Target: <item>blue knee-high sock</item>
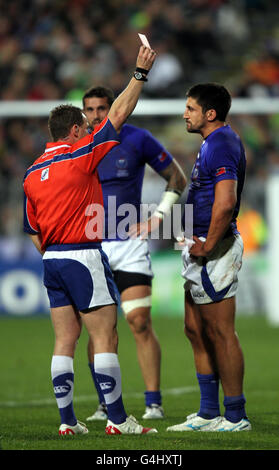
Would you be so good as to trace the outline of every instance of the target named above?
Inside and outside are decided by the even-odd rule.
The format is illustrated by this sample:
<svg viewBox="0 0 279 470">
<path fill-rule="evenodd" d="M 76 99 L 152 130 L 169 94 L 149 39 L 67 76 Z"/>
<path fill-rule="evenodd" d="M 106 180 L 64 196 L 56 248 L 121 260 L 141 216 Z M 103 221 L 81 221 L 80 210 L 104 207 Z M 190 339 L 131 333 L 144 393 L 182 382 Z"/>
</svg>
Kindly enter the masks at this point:
<svg viewBox="0 0 279 470">
<path fill-rule="evenodd" d="M 151 406 L 152 404 L 156 404 L 160 406 L 162 403 L 161 392 L 159 391 L 146 391 L 144 392 L 145 398 L 145 405 L 147 406 Z"/>
<path fill-rule="evenodd" d="M 224 416 L 227 420 L 232 422 L 235 423 L 239 422 L 241 419 L 246 418 L 245 405 L 246 401 L 244 396 L 243 394 L 239 396 L 226 396 L 225 395 L 223 404 L 224 402 L 225 411 Z"/>
<path fill-rule="evenodd" d="M 61 424 L 67 424 L 72 426 L 76 424 L 77 422 L 73 407 L 73 392 L 74 382 L 73 359 L 67 356 L 56 356 L 56 355 L 52 357 L 51 368 L 51 373 L 54 390 L 55 395 L 60 415 L 61 420 Z"/>
<path fill-rule="evenodd" d="M 199 384 L 201 396 L 200 403 L 200 409 L 197 415 L 207 419 L 211 419 L 215 417 L 220 415 L 219 398 L 219 377 L 215 374 L 201 374 L 197 373 L 197 376 Z"/>
<path fill-rule="evenodd" d="M 105 401 L 107 408 L 109 420 L 116 424 L 123 423 L 127 418 L 122 399 L 121 374 L 117 354 L 111 353 L 99 353 L 94 355 L 95 373 L 96 379 L 104 395 Z"/>
<path fill-rule="evenodd" d="M 92 378 L 94 382 L 95 387 L 98 395 L 99 403 L 101 404 L 105 404 L 105 400 L 104 395 L 96 378 L 95 370 L 94 366 L 94 362 L 88 364 L 91 372 Z"/>
</svg>

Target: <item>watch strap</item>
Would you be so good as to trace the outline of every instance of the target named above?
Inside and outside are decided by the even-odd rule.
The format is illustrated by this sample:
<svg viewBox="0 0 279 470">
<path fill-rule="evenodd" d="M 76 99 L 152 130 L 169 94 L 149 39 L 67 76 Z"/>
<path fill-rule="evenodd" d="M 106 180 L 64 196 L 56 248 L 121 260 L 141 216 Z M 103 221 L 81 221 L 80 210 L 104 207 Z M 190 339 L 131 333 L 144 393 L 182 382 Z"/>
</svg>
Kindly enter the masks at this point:
<svg viewBox="0 0 279 470">
<path fill-rule="evenodd" d="M 148 81 L 147 79 L 141 72 L 135 71 L 133 76 L 134 76 L 135 79 L 139 81 L 143 81 L 147 82 Z"/>
<path fill-rule="evenodd" d="M 146 75 L 149 73 L 149 70 L 143 69 L 145 68 L 137 67 L 136 68 L 136 72 L 138 72 L 142 73 Z"/>
</svg>

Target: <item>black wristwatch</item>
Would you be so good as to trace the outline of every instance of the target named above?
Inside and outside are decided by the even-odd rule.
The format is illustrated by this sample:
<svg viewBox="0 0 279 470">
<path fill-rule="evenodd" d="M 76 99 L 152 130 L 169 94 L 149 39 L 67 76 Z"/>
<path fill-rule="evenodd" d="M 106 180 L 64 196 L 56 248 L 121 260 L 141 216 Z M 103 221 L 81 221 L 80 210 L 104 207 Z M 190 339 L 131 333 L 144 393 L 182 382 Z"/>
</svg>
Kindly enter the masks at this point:
<svg viewBox="0 0 279 470">
<path fill-rule="evenodd" d="M 148 81 L 145 75 L 141 72 L 136 70 L 134 73 L 134 77 L 136 80 L 143 81 Z"/>
</svg>

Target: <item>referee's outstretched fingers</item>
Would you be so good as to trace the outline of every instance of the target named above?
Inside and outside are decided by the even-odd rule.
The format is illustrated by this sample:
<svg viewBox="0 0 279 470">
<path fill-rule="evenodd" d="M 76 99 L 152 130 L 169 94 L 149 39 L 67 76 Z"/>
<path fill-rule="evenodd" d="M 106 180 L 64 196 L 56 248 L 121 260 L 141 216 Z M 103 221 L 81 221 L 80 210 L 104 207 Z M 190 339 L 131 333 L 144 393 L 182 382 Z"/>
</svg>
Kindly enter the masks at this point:
<svg viewBox="0 0 279 470">
<path fill-rule="evenodd" d="M 156 52 L 152 49 L 143 45 L 140 48 L 137 59 L 136 65 L 147 70 L 150 70 L 155 60 L 156 56 Z"/>
</svg>

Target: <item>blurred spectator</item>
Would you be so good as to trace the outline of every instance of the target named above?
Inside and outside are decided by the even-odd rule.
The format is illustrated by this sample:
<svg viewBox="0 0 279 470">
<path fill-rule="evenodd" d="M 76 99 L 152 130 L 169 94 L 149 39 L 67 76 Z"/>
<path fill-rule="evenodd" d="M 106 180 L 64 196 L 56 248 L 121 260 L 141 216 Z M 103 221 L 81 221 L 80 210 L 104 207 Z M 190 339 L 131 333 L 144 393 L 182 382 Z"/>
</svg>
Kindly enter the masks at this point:
<svg viewBox="0 0 279 470">
<path fill-rule="evenodd" d="M 38 0 L 32 3 L 25 0 L 0 1 L 0 100 L 79 100 L 86 88 L 100 83 L 111 87 L 117 95 L 127 83 L 127 68 L 133 72 L 134 58 L 140 44 L 137 32 L 146 34 L 151 44 L 158 52 L 157 60 L 144 87 L 143 98 L 184 98 L 187 88 L 196 81 L 211 81 L 230 82 L 233 96 L 268 96 L 279 97 L 279 28 L 277 22 L 279 7 L 277 0 L 241 0 L 234 2 L 227 0 L 122 0 L 58 0 Z M 42 154 L 45 142 L 49 139 L 46 118 L 3 119 L 0 129 L 0 234 L 21 233 L 21 183 L 24 172 L 36 154 Z M 265 217 L 265 185 L 269 172 L 279 167 L 279 111 L 277 115 L 250 116 L 246 115 L 231 116 L 230 121 L 243 139 L 247 154 L 247 176 L 244 197 Z M 184 121 L 179 117 L 139 119 L 136 125 L 149 128 L 175 156 L 189 177 L 200 143 L 199 139 L 186 133 Z"/>
<path fill-rule="evenodd" d="M 145 85 L 144 91 L 151 97 L 163 98 L 166 97 L 177 97 L 184 77 L 182 64 L 178 58 L 173 53 L 169 51 L 168 43 L 166 42 L 154 43 L 154 47 L 158 56 L 148 77 L 148 81 Z"/>
<path fill-rule="evenodd" d="M 94 7 L 89 0 L 62 0 L 55 2 L 48 0 L 39 0 L 30 3 L 25 0 L 0 1 L 0 99 L 31 99 L 35 100 L 65 98 L 71 95 L 73 89 L 78 95 L 80 90 L 92 86 L 92 82 L 110 85 L 116 93 L 124 87 L 127 81 L 122 69 L 133 65 L 133 58 L 139 45 L 137 33 L 142 32 L 147 35 L 153 47 L 158 47 L 158 60 L 144 94 L 151 97 L 161 92 L 162 96 L 184 96 L 186 86 L 196 80 L 211 81 L 223 80 L 224 72 L 231 77 L 240 74 L 239 66 L 243 64 L 243 77 L 239 79 L 243 86 L 239 93 L 251 93 L 253 85 L 268 86 L 274 94 L 279 95 L 278 76 L 278 28 L 276 21 L 277 2 L 273 0 L 268 2 L 243 0 L 232 2 L 228 0 L 159 0 L 120 0 L 94 1 Z M 273 56 L 260 60 L 245 60 L 255 49 L 255 38 L 262 38 L 268 27 L 270 32 L 265 41 L 261 41 L 262 53 Z M 243 63 L 239 60 L 239 47 L 244 58 Z M 155 92 L 158 81 L 161 86 Z"/>
<path fill-rule="evenodd" d="M 254 254 L 260 250 L 265 244 L 267 240 L 267 226 L 265 221 L 260 212 L 250 207 L 243 201 L 241 209 L 237 221 L 237 225 L 242 237 L 244 245 L 244 256 L 248 256 Z"/>
</svg>

